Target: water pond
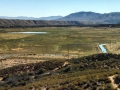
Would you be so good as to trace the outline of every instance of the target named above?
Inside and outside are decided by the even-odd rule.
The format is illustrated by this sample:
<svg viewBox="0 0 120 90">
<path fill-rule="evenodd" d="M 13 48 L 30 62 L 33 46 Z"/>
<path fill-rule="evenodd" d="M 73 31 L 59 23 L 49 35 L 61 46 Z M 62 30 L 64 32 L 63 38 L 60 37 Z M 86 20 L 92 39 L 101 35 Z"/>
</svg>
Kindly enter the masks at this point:
<svg viewBox="0 0 120 90">
<path fill-rule="evenodd" d="M 15 34 L 47 34 L 49 32 L 10 32 L 8 33 Z"/>
</svg>

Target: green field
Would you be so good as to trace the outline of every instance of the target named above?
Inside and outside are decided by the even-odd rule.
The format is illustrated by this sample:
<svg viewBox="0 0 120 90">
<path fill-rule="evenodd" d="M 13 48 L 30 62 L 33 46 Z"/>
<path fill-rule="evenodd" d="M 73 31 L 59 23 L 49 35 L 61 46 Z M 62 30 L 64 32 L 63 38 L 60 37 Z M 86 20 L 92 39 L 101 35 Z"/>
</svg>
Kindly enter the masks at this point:
<svg viewBox="0 0 120 90">
<path fill-rule="evenodd" d="M 108 45 L 106 46 L 109 52 L 113 52 L 113 49 L 115 52 L 113 53 L 119 53 L 120 51 L 120 29 L 118 28 L 101 28 L 83 27 L 42 27 L 40 28 L 1 28 L 0 31 L 0 49 L 1 53 L 26 53 L 45 54 L 67 54 L 69 49 L 69 53 L 72 55 L 76 54 L 74 55 L 82 56 L 95 54 L 101 52 L 98 50 L 97 43 L 102 44 L 106 43 Z M 8 32 L 19 32 L 21 31 L 25 31 L 44 32 L 48 32 L 48 34 L 41 35 L 39 34 L 11 34 Z M 113 48 L 114 44 L 117 47 Z"/>
</svg>

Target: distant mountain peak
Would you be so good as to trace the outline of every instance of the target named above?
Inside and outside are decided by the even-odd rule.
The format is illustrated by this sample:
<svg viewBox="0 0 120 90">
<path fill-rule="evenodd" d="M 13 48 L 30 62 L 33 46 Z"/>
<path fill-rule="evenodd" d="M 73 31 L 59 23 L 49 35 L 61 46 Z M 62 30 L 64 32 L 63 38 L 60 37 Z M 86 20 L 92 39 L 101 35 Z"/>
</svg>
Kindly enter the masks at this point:
<svg viewBox="0 0 120 90">
<path fill-rule="evenodd" d="M 103 23 L 108 24 L 116 24 L 120 22 L 120 12 L 116 12 L 106 13 L 103 14 L 89 11 L 88 12 L 82 11 L 80 12 L 72 13 L 62 18 L 61 18 L 57 20 L 68 21 L 80 21 L 91 22 L 89 21 L 96 23 L 100 23 L 105 24 Z"/>
</svg>

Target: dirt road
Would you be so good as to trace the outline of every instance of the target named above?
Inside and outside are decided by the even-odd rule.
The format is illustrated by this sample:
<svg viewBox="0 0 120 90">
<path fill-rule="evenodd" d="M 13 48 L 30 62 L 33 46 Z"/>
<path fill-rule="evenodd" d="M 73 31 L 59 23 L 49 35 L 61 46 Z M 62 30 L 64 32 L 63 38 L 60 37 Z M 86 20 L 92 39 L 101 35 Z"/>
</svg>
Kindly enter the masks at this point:
<svg viewBox="0 0 120 90">
<path fill-rule="evenodd" d="M 107 77 L 109 78 L 113 87 L 114 88 L 118 90 L 120 90 L 120 87 L 119 89 L 117 84 L 115 84 L 114 79 L 117 75 L 114 75 L 112 76 Z"/>
</svg>

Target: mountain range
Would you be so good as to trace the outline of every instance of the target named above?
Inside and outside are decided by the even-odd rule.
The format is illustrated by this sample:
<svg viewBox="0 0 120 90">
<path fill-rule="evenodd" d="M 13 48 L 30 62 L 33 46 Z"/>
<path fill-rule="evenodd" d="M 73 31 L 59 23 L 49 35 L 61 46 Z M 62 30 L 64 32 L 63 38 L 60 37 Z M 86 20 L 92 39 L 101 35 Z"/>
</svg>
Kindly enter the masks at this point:
<svg viewBox="0 0 120 90">
<path fill-rule="evenodd" d="M 105 13 L 103 14 L 92 12 L 76 12 L 78 13 L 73 13 L 64 17 L 60 16 L 56 16 L 44 17 L 39 18 L 29 17 L 8 17 L 0 16 L 0 27 L 22 27 L 20 26 L 25 27 L 32 27 L 47 26 L 80 26 L 93 25 L 91 26 L 95 25 L 99 25 L 102 24 L 106 25 L 107 24 L 109 26 L 108 24 L 112 24 L 119 25 L 120 23 L 120 12 Z"/>
<path fill-rule="evenodd" d="M 84 23 L 88 23 L 101 24 L 116 24 L 120 23 L 120 12 L 105 13 L 104 14 L 92 12 L 76 12 L 78 13 L 73 13 L 68 15 L 64 17 L 60 16 L 56 16 L 44 17 L 37 18 L 31 17 L 26 17 L 22 16 L 16 17 L 10 17 L 0 16 L 0 19 L 12 19 L 27 20 L 48 20 L 63 21 L 79 21 Z"/>
<path fill-rule="evenodd" d="M 87 21 L 96 23 L 100 24 L 98 23 L 103 24 L 116 24 L 120 23 L 120 12 L 105 13 L 103 14 L 92 12 L 76 12 L 78 13 L 73 13 L 64 17 L 58 19 L 56 20 L 65 21 L 78 21 L 89 22 Z"/>
</svg>

